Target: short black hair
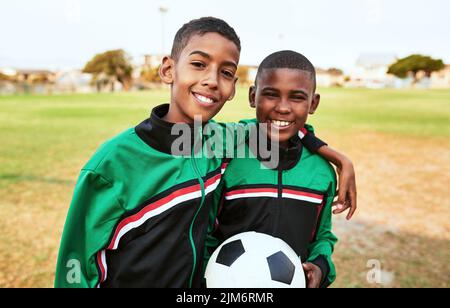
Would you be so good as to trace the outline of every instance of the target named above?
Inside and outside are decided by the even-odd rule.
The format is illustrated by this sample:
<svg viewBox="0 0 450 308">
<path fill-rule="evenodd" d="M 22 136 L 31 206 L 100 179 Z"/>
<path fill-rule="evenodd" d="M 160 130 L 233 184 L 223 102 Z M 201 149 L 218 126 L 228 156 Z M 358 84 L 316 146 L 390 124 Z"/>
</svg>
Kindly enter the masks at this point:
<svg viewBox="0 0 450 308">
<path fill-rule="evenodd" d="M 316 88 L 316 72 L 314 67 L 312 63 L 303 55 L 297 52 L 290 50 L 283 50 L 271 54 L 265 58 L 259 66 L 258 69 L 255 81 L 255 85 L 257 85 L 258 80 L 265 69 L 282 69 L 280 68 L 296 69 L 309 72 L 313 81 L 314 85 L 314 92 Z"/>
<path fill-rule="evenodd" d="M 176 34 L 172 46 L 171 57 L 176 60 L 178 59 L 182 51 L 186 46 L 191 38 L 195 35 L 203 35 L 207 33 L 217 33 L 228 39 L 234 43 L 237 47 L 240 53 L 241 49 L 241 45 L 240 40 L 235 31 L 235 30 L 224 21 L 220 19 L 213 17 L 203 17 L 201 18 L 192 20 L 181 27 Z"/>
</svg>

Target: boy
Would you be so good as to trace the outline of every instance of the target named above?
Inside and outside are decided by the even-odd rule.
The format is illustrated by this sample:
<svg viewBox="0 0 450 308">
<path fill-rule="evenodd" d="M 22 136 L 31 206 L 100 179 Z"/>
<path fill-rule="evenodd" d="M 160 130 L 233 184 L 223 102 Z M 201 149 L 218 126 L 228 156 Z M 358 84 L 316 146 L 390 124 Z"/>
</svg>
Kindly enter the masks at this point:
<svg viewBox="0 0 450 308">
<path fill-rule="evenodd" d="M 257 122 L 269 125 L 266 131 L 268 139 L 278 139 L 280 157 L 278 166 L 272 166 L 268 168 L 260 168 L 260 164 L 267 165 L 256 149 L 251 149 L 253 157 L 241 159 L 235 159 L 230 162 L 223 178 L 223 192 L 218 188 L 216 197 L 221 199 L 214 235 L 221 242 L 238 233 L 249 231 L 255 231 L 268 234 L 282 239 L 290 245 L 302 259 L 309 287 L 327 287 L 335 278 L 335 271 L 331 256 L 336 239 L 331 230 L 331 209 L 336 187 L 336 180 L 333 168 L 323 159 L 302 146 L 297 132 L 304 127 L 309 113 L 313 114 L 319 105 L 320 95 L 316 93 L 315 70 L 310 61 L 302 55 L 292 51 L 282 51 L 269 55 L 259 66 L 255 83 L 250 89 L 250 106 L 256 109 Z M 211 236 L 209 246 L 215 247 L 218 243 Z M 273 129 L 279 134 L 272 135 Z"/>
<path fill-rule="evenodd" d="M 115 137 L 100 147 L 82 170 L 77 183 L 62 238 L 57 267 L 55 282 L 55 287 L 200 287 L 204 246 L 213 192 L 220 182 L 222 163 L 220 159 L 200 157 L 177 157 L 172 154 L 172 146 L 177 138 L 172 132 L 175 123 L 184 123 L 193 129 L 194 117 L 199 116 L 206 122 L 213 118 L 227 101 L 232 99 L 235 93 L 236 71 L 240 54 L 240 41 L 233 29 L 223 21 L 215 18 L 203 18 L 187 23 L 177 32 L 170 57 L 165 57 L 159 71 L 163 82 L 171 85 L 170 105 L 162 105 L 154 108 L 149 119 Z"/>
</svg>

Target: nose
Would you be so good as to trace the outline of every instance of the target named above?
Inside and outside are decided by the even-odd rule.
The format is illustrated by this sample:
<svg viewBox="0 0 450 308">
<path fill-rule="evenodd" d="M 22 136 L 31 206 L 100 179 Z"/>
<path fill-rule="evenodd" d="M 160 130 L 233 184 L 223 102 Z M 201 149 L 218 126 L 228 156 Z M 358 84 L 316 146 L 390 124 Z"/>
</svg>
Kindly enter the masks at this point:
<svg viewBox="0 0 450 308">
<path fill-rule="evenodd" d="M 278 104 L 276 104 L 275 109 L 275 111 L 281 114 L 287 114 L 291 112 L 291 105 L 288 99 L 282 97 Z"/>
<path fill-rule="evenodd" d="M 208 87 L 212 89 L 216 89 L 218 85 L 218 74 L 217 70 L 213 69 L 211 69 L 206 72 L 206 76 L 205 77 L 202 81 L 202 85 Z"/>
</svg>

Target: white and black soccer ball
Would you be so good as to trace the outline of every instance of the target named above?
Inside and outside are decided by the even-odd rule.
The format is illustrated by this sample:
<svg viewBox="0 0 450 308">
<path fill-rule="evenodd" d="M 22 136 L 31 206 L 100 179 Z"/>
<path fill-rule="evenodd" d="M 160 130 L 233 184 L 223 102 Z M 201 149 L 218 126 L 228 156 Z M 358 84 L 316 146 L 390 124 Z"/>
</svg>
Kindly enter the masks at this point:
<svg viewBox="0 0 450 308">
<path fill-rule="evenodd" d="M 269 235 L 255 232 L 244 232 L 236 235 L 228 239 L 217 248 L 212 255 L 207 265 L 205 275 L 207 288 L 306 288 L 304 273 L 300 257 L 295 252 L 287 243 L 280 239 Z"/>
</svg>

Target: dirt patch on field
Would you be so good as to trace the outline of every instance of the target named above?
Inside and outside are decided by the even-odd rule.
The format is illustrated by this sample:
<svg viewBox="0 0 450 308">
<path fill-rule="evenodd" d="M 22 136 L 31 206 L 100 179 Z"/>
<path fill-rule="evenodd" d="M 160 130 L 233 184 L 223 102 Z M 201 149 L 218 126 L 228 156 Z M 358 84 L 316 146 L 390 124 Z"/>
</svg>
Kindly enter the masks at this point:
<svg viewBox="0 0 450 308">
<path fill-rule="evenodd" d="M 358 190 L 358 211 L 353 220 L 347 223 L 342 217 L 335 217 L 335 232 L 340 236 L 340 241 L 336 248 L 335 258 L 338 271 L 338 277 L 335 286 L 352 286 L 375 287 L 385 286 L 404 287 L 450 287 L 450 268 L 448 264 L 450 257 L 450 200 L 448 195 L 450 179 L 450 141 L 445 139 L 417 139 L 379 134 L 367 134 L 361 133 L 343 137 L 339 137 L 333 134 L 326 134 L 324 138 L 350 156 L 356 165 Z M 377 260 L 381 262 L 381 269 L 386 279 L 381 283 L 368 283 L 366 274 L 372 269 L 370 260 Z"/>
<path fill-rule="evenodd" d="M 357 216 L 355 216 L 375 224 L 385 225 L 401 231 L 410 232 L 420 235 L 450 240 L 450 199 L 448 195 L 450 179 L 450 141 L 443 139 L 415 139 L 403 137 L 378 134 L 355 134 L 348 138 L 344 138 L 333 136 L 326 137 L 332 145 L 337 144 L 340 150 L 349 155 L 355 164 L 357 175 L 359 209 Z"/>
<path fill-rule="evenodd" d="M 447 262 L 450 258 L 450 241 L 442 238 L 424 236 L 419 234 L 405 232 L 387 225 L 375 225 L 358 218 L 349 223 L 338 217 L 335 221 L 335 233 L 340 237 L 335 249 L 334 259 L 338 275 L 334 287 L 450 287 L 450 266 Z"/>
</svg>

